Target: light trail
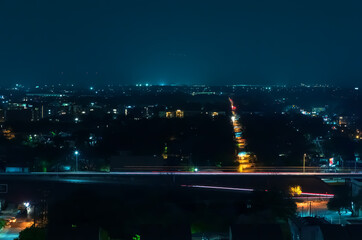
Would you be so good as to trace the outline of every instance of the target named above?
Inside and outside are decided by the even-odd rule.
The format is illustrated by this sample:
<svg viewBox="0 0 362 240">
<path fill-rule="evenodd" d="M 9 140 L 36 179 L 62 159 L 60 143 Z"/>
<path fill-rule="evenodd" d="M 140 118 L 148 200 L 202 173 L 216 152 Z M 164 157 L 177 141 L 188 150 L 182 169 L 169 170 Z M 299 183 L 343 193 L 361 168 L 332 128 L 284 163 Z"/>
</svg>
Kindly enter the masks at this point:
<svg viewBox="0 0 362 240">
<path fill-rule="evenodd" d="M 326 196 L 324 197 L 320 196 L 322 197 L 310 196 L 296 196 L 292 197 L 293 199 L 298 200 L 314 200 L 329 199 L 334 197 L 330 197 Z"/>
<path fill-rule="evenodd" d="M 302 192 L 301 195 L 313 196 L 318 197 L 326 197 L 333 198 L 334 196 L 334 194 L 328 194 L 324 193 L 326 194 L 320 193 L 316 193 Z"/>
<path fill-rule="evenodd" d="M 312 172 L 257 172 L 205 172 L 199 171 L 199 172 L 165 171 L 130 171 L 128 172 L 67 172 L 41 172 L 19 173 L 0 173 L 0 176 L 55 176 L 73 176 L 77 175 L 82 176 L 87 175 L 92 176 L 100 176 L 135 175 L 177 175 L 200 176 L 212 176 L 216 175 L 223 176 L 285 176 L 325 176 L 329 177 L 348 176 L 352 177 L 356 176 L 360 177 L 362 176 L 362 172 L 336 173 Z"/>
<path fill-rule="evenodd" d="M 226 187 L 214 186 L 197 185 L 181 185 L 181 187 L 184 187 L 199 188 L 209 189 L 224 190 L 240 191 L 253 192 L 254 190 L 255 189 L 241 188 Z"/>
<path fill-rule="evenodd" d="M 246 188 L 225 187 L 219 186 L 198 185 L 181 185 L 181 187 L 198 188 L 206 189 L 225 190 L 237 191 L 246 192 L 252 192 L 256 191 L 254 189 Z M 292 198 L 297 199 L 312 199 L 329 198 L 333 198 L 334 196 L 334 194 L 314 193 L 307 192 L 303 192 L 299 195 L 301 196 L 295 196 Z M 268 192 L 268 190 L 263 190 L 266 192 Z"/>
</svg>

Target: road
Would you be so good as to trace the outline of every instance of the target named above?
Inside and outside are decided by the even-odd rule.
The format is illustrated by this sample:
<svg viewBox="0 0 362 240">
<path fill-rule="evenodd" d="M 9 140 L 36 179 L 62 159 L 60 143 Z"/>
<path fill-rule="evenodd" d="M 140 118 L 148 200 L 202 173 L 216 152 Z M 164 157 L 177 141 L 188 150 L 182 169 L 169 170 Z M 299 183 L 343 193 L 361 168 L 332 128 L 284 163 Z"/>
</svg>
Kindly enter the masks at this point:
<svg viewBox="0 0 362 240">
<path fill-rule="evenodd" d="M 179 171 L 153 171 L 149 169 L 145 169 L 140 171 L 109 172 L 43 172 L 21 173 L 0 173 L 0 177 L 30 177 L 28 178 L 37 177 L 57 177 L 59 178 L 72 176 L 87 177 L 101 177 L 108 178 L 106 177 L 129 176 L 175 176 L 277 176 L 275 175 L 284 176 L 306 176 L 329 177 L 355 177 L 362 178 L 362 169 L 358 169 L 356 172 L 352 171 L 343 171 L 343 170 L 336 172 L 325 172 L 321 170 L 316 169 L 308 170 L 305 172 L 300 171 L 296 171 L 290 168 L 264 168 L 259 171 L 249 172 L 235 172 L 229 171 L 225 172 L 221 171 L 217 171 L 212 169 L 208 170 L 195 172 Z"/>
<path fill-rule="evenodd" d="M 0 239 L 3 240 L 13 240 L 18 237 L 20 232 L 26 228 L 31 227 L 31 226 L 33 223 L 32 221 L 22 220 L 18 220 L 18 221 L 7 226 L 3 229 L 0 232 Z"/>
<path fill-rule="evenodd" d="M 214 191 L 229 191 L 240 192 L 263 191 L 273 189 L 278 189 L 282 191 L 289 191 L 290 187 L 299 185 L 303 193 L 310 193 L 304 196 L 314 197 L 321 197 L 315 194 L 333 194 L 330 188 L 316 173 L 276 172 L 251 173 L 223 172 L 204 172 L 113 172 L 109 173 L 89 172 L 76 172 L 58 173 L 54 172 L 44 173 L 1 174 L 0 175 L 0 182 L 1 186 L 6 186 L 8 192 L 7 197 L 15 197 L 23 196 L 22 201 L 28 201 L 35 193 L 39 186 L 44 186 L 44 188 L 55 189 L 59 186 L 66 185 L 75 187 L 80 184 L 98 186 L 102 185 L 123 186 L 153 187 L 157 186 L 170 188 L 195 189 Z M 327 175 L 330 173 L 317 173 L 324 178 L 328 177 L 333 178 L 337 175 Z M 353 176 L 362 178 L 362 173 L 357 173 Z M 25 196 L 29 196 L 27 200 Z M 352 176 L 348 175 L 349 179 Z"/>
<path fill-rule="evenodd" d="M 319 200 L 313 200 L 309 201 L 297 202 L 297 211 L 299 216 L 304 217 L 321 217 L 323 218 L 332 224 L 341 224 L 345 225 L 350 224 L 350 221 L 357 221 L 362 222 L 362 217 L 353 217 L 351 216 L 351 212 L 348 210 L 341 211 L 341 215 L 339 215 L 337 211 L 334 211 L 328 210 L 327 203 L 328 205 L 328 200 L 321 201 Z"/>
</svg>

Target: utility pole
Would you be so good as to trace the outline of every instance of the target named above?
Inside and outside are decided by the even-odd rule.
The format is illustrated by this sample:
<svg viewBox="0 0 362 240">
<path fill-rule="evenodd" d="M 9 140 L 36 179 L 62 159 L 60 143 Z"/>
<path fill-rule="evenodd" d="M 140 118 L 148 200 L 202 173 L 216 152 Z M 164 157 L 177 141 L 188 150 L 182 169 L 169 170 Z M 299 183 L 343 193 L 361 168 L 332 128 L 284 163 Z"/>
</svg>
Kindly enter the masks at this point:
<svg viewBox="0 0 362 240">
<path fill-rule="evenodd" d="M 355 172 L 357 172 L 357 163 L 359 160 L 359 154 L 357 153 L 355 153 Z"/>
<path fill-rule="evenodd" d="M 340 155 L 340 159 L 342 163 L 342 169 L 344 169 L 344 161 L 342 157 Z"/>
<path fill-rule="evenodd" d="M 354 171 L 356 174 L 357 170 L 356 172 L 357 164 L 357 157 L 355 155 L 355 164 Z"/>
<path fill-rule="evenodd" d="M 306 153 L 304 153 L 303 158 L 303 173 L 305 173 L 305 165 L 306 157 Z"/>
<path fill-rule="evenodd" d="M 310 214 L 308 215 L 312 216 L 312 202 L 310 202 L 309 211 Z"/>
</svg>

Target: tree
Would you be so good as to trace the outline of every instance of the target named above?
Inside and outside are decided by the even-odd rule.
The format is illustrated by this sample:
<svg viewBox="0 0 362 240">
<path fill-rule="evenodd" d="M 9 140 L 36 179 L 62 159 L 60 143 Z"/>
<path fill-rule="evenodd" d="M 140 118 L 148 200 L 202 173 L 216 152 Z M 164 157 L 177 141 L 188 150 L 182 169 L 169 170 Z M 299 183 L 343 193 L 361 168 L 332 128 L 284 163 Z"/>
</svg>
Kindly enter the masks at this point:
<svg viewBox="0 0 362 240">
<path fill-rule="evenodd" d="M 6 226 L 6 221 L 2 219 L 0 219 L 0 230 Z"/>
<path fill-rule="evenodd" d="M 328 209 L 333 211 L 337 211 L 339 215 L 341 215 L 341 211 L 345 209 L 347 209 L 351 211 L 353 216 L 354 211 L 351 204 L 352 200 L 351 195 L 346 186 L 336 191 L 334 198 L 330 199 L 327 205 Z"/>
<path fill-rule="evenodd" d="M 19 236 L 19 240 L 45 240 L 46 238 L 46 231 L 44 228 L 30 227 L 31 228 L 27 228 L 20 232 Z"/>
<path fill-rule="evenodd" d="M 329 140 L 327 140 L 324 144 L 324 148 L 326 152 L 329 156 L 340 156 L 344 159 L 352 159 L 354 158 L 354 154 L 356 150 L 356 143 L 347 135 L 337 132 L 339 133 L 334 133 Z"/>
<path fill-rule="evenodd" d="M 293 125 L 289 116 L 278 114 L 270 114 L 265 116 L 247 115 L 242 115 L 242 124 L 245 128 L 244 135 L 248 143 L 247 150 L 256 154 L 259 164 L 267 166 L 294 166 L 302 164 L 303 154 L 309 151 L 310 147 L 303 133 L 299 131 L 298 127 Z"/>
<path fill-rule="evenodd" d="M 354 216 L 359 216 L 359 210 L 362 209 L 362 191 L 359 191 L 357 195 L 352 196 L 352 201 L 354 204 L 353 203 Z"/>
<path fill-rule="evenodd" d="M 263 211 L 270 211 L 271 217 L 275 220 L 281 219 L 286 220 L 291 217 L 295 215 L 297 207 L 294 201 L 290 195 L 275 191 L 261 192 L 258 191 L 253 193 L 253 197 L 251 203 L 251 207 L 254 211 L 258 212 Z"/>
</svg>

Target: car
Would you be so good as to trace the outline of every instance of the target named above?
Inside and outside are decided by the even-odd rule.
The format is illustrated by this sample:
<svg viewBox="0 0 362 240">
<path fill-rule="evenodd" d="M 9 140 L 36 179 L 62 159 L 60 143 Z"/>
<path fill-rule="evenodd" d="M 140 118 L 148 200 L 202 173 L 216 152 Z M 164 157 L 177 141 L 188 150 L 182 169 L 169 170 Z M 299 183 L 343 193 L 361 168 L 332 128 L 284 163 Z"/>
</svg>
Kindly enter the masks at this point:
<svg viewBox="0 0 362 240">
<path fill-rule="evenodd" d="M 17 219 L 15 217 L 11 217 L 9 220 L 10 223 L 15 223 Z"/>
</svg>

